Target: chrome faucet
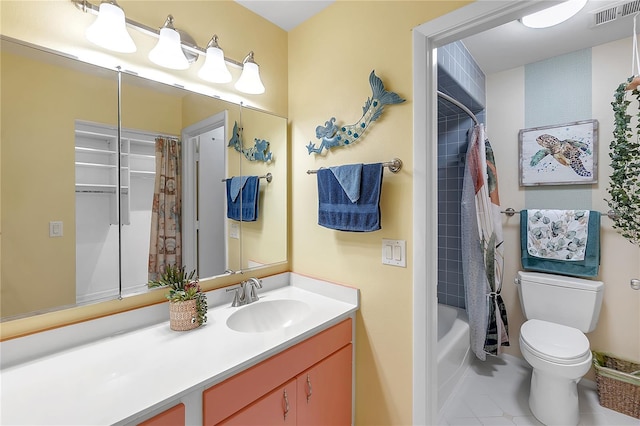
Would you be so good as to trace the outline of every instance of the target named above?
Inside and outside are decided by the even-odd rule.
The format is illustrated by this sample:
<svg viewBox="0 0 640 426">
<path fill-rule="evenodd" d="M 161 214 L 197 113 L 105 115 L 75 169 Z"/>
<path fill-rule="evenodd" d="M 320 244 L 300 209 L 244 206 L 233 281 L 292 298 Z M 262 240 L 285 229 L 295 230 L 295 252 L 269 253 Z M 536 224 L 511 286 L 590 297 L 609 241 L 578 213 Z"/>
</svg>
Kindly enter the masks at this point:
<svg viewBox="0 0 640 426">
<path fill-rule="evenodd" d="M 262 288 L 262 282 L 258 279 L 253 277 L 241 282 L 239 286 L 227 289 L 226 291 L 230 291 L 234 290 L 235 292 L 233 301 L 231 305 L 233 307 L 243 306 L 254 302 L 259 300 L 256 290 Z"/>
</svg>

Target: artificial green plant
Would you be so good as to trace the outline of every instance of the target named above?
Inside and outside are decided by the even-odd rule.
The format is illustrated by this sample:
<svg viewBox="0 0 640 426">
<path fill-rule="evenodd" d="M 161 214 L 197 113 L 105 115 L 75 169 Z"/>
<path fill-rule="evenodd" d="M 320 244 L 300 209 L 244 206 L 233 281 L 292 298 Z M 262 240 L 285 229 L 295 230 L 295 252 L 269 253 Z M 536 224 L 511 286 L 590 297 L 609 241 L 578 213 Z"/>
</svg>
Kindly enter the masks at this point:
<svg viewBox="0 0 640 426">
<path fill-rule="evenodd" d="M 614 112 L 614 138 L 610 145 L 611 166 L 613 170 L 608 191 L 610 199 L 606 200 L 609 206 L 616 213 L 613 227 L 633 244 L 640 245 L 640 107 L 634 115 L 638 120 L 635 125 L 635 131 L 631 126 L 632 115 L 627 113 L 628 106 L 633 102 L 626 97 L 627 92 L 631 90 L 631 96 L 636 98 L 640 106 L 640 93 L 636 84 L 629 84 L 635 81 L 633 76 L 619 85 L 614 94 L 614 100 L 611 104 Z"/>
<path fill-rule="evenodd" d="M 169 291 L 166 296 L 170 302 L 178 302 L 192 300 L 196 300 L 197 320 L 199 325 L 204 324 L 207 320 L 207 299 L 205 294 L 201 290 L 198 277 L 195 277 L 195 269 L 188 274 L 185 270 L 186 266 L 180 267 L 173 265 L 167 265 L 164 271 L 157 280 L 148 281 L 148 288 L 168 287 Z"/>
</svg>

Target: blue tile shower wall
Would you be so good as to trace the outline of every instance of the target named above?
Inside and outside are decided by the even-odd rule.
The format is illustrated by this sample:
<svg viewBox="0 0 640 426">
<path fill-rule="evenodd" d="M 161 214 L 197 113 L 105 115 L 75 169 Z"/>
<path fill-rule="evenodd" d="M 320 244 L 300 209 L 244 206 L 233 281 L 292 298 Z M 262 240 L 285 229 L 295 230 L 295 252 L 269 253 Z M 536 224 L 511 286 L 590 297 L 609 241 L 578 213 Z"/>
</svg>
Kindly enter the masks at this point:
<svg viewBox="0 0 640 426">
<path fill-rule="evenodd" d="M 438 276 L 437 293 L 439 303 L 465 308 L 465 294 L 462 267 L 461 244 L 460 208 L 465 153 L 467 146 L 467 133 L 473 124 L 472 119 L 458 108 L 441 99 L 438 102 Z M 484 122 L 485 84 L 485 76 L 461 42 L 455 42 L 438 49 L 438 89 L 458 100 L 474 112 L 480 122 Z"/>
</svg>

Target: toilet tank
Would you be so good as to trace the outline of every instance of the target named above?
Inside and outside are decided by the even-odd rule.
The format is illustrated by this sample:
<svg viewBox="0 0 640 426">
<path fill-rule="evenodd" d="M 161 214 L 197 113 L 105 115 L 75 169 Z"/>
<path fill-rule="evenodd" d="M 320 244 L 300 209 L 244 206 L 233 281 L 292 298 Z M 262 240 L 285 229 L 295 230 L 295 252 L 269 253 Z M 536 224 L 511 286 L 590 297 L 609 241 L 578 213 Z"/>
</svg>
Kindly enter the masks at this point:
<svg viewBox="0 0 640 426">
<path fill-rule="evenodd" d="M 602 302 L 604 286 L 603 282 L 551 274 L 519 271 L 515 281 L 518 291 L 523 312 L 526 319 L 537 319 L 560 324 L 576 328 L 585 333 L 592 332 L 596 328 Z"/>
</svg>

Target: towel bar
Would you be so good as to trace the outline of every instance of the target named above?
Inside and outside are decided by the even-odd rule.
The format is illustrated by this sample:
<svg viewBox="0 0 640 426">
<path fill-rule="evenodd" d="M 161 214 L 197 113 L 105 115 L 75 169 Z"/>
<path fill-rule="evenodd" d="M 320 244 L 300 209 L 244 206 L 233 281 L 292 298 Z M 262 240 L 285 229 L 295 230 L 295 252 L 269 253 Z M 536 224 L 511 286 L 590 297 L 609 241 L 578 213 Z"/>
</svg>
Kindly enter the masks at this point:
<svg viewBox="0 0 640 426">
<path fill-rule="evenodd" d="M 499 212 L 505 214 L 509 217 L 515 216 L 514 215 L 518 212 L 512 208 L 508 208 Z M 613 220 L 615 220 L 618 216 L 618 215 L 614 210 L 610 210 L 605 213 L 601 213 L 601 214 L 606 216 Z"/>
<path fill-rule="evenodd" d="M 398 159 L 399 158 L 395 158 L 391 161 L 382 163 L 383 167 L 388 167 L 391 172 L 393 173 L 397 173 L 401 170 L 403 165 L 402 160 Z M 318 171 L 318 169 L 314 170 L 307 170 L 306 174 L 316 174 Z"/>
<path fill-rule="evenodd" d="M 265 175 L 261 176 L 259 176 L 259 179 L 266 179 L 266 180 L 269 184 L 272 180 L 272 172 L 271 174 L 270 172 Z M 225 182 L 231 178 L 225 178 L 227 179 L 222 179 L 221 182 Z"/>
</svg>

